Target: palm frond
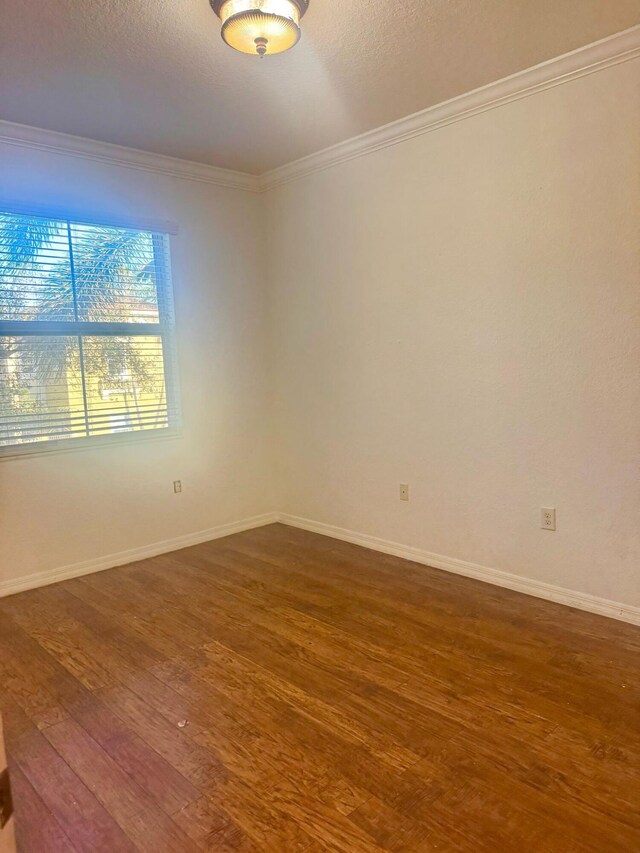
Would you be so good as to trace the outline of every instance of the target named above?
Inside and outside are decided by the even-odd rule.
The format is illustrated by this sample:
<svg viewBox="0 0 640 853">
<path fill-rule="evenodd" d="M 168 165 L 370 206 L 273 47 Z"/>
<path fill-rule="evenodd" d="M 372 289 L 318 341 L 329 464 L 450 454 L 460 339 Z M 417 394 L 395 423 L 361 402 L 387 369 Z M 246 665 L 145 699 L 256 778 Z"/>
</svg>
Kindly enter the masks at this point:
<svg viewBox="0 0 640 853">
<path fill-rule="evenodd" d="M 11 214 L 0 214 L 0 275 L 11 275 L 32 262 L 43 247 L 61 233 L 65 226 L 63 222 L 26 216 L 19 216 Z"/>
</svg>

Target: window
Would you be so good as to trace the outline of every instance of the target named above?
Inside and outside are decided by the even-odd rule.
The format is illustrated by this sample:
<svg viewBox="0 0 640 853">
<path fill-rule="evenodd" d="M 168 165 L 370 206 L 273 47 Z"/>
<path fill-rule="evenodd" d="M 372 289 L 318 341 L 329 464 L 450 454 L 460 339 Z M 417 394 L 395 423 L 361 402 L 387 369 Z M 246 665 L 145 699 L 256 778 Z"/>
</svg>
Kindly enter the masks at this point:
<svg viewBox="0 0 640 853">
<path fill-rule="evenodd" d="M 118 434 L 166 430 L 177 427 L 178 411 L 175 376 L 174 329 L 167 234 L 12 213 L 0 213 L 0 449 L 37 444 L 45 450 L 70 439 L 75 442 Z"/>
</svg>

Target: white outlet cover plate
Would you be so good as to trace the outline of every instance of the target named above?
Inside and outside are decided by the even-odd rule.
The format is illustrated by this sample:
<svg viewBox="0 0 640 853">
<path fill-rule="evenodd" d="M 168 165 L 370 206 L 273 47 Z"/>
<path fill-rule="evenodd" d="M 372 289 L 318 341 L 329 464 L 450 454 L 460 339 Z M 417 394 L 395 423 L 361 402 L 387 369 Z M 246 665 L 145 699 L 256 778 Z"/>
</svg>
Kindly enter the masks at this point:
<svg viewBox="0 0 640 853">
<path fill-rule="evenodd" d="M 541 510 L 541 529 L 556 531 L 556 508 L 544 507 Z"/>
</svg>

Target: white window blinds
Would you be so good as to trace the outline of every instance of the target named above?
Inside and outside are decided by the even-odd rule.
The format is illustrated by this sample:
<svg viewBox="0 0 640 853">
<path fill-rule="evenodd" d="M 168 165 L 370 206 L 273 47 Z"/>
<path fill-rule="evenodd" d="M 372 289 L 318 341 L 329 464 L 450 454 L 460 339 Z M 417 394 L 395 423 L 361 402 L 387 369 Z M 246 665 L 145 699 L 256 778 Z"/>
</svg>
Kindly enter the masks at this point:
<svg viewBox="0 0 640 853">
<path fill-rule="evenodd" d="M 32 444 L 52 447 L 51 442 L 175 428 L 179 417 L 177 394 L 173 312 L 168 239 L 166 234 L 11 213 L 0 213 L 0 449 Z"/>
</svg>

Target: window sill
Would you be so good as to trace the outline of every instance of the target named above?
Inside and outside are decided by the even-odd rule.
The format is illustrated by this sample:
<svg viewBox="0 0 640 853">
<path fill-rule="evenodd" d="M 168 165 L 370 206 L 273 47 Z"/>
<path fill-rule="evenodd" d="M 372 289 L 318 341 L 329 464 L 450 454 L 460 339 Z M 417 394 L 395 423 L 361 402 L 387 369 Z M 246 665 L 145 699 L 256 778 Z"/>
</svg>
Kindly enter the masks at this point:
<svg viewBox="0 0 640 853">
<path fill-rule="evenodd" d="M 68 439 L 29 444 L 0 447 L 0 462 L 5 461 L 86 451 L 104 449 L 126 445 L 180 439 L 182 438 L 182 430 L 176 427 L 151 431 L 140 431 L 136 433 L 116 434 L 100 437 Z"/>
</svg>

